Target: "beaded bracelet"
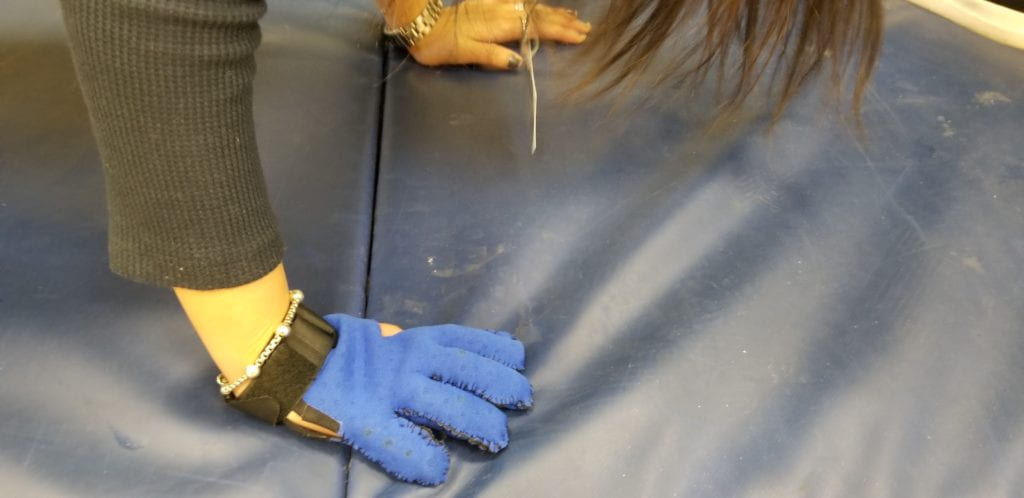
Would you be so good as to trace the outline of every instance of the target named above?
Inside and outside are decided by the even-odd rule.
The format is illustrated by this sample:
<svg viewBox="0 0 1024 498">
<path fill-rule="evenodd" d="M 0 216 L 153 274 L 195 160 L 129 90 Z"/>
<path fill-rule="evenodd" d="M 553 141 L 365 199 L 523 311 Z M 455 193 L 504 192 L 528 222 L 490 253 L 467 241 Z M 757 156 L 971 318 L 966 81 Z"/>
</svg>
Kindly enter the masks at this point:
<svg viewBox="0 0 1024 498">
<path fill-rule="evenodd" d="M 221 373 L 217 375 L 216 381 L 220 388 L 220 393 L 226 398 L 230 398 L 234 389 L 248 380 L 258 377 L 263 365 L 285 337 L 289 335 L 296 312 L 304 296 L 301 290 L 290 290 L 290 305 L 282 323 L 275 329 L 275 333 L 253 364 L 246 366 L 244 374 L 232 382 L 228 382 Z"/>
</svg>

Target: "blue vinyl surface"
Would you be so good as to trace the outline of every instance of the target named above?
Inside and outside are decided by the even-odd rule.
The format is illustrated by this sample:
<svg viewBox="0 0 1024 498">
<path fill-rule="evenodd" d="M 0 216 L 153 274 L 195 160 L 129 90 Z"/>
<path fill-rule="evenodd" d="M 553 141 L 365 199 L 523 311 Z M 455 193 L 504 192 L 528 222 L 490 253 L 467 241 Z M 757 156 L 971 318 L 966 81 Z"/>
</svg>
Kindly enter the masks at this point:
<svg viewBox="0 0 1024 498">
<path fill-rule="evenodd" d="M 449 322 L 513 332 L 527 345 L 527 375 L 536 390 L 533 410 L 510 416 L 510 446 L 494 457 L 455 442 L 448 484 L 428 489 L 393 481 L 363 458 L 262 425 L 224 407 L 213 388 L 214 369 L 169 292 L 123 281 L 106 271 L 103 178 L 54 4 L 16 0 L 20 19 L 0 19 L 0 491 L 5 496 L 548 496 L 1011 497 L 1024 490 L 1024 55 L 903 2 L 889 3 L 883 55 L 865 106 L 866 137 L 862 143 L 811 93 L 799 97 L 769 134 L 763 114 L 745 114 L 710 135 L 696 121 L 706 102 L 690 100 L 612 112 L 606 100 L 573 106 L 556 99 L 569 49 L 543 49 L 536 57 L 541 98 L 538 154 L 530 156 L 527 75 L 422 68 L 392 50 L 385 86 L 371 3 L 272 2 L 258 59 L 256 121 L 269 187 L 286 238 L 289 276 L 317 311 L 362 314 L 406 327 Z"/>
<path fill-rule="evenodd" d="M 447 321 L 513 331 L 527 344 L 527 374 L 537 390 L 533 412 L 512 418 L 510 447 L 494 459 L 462 446 L 455 453 L 448 485 L 426 491 L 388 479 L 354 455 L 348 491 L 354 496 L 877 496 L 910 497 L 1016 496 L 1024 486 L 1024 138 L 1024 53 L 1000 46 L 906 3 L 892 3 L 887 11 L 886 44 L 865 109 L 867 137 L 862 145 L 812 94 L 801 96 L 769 135 L 762 115 L 743 116 L 711 136 L 694 123 L 702 102 L 680 102 L 610 114 L 606 103 L 572 107 L 558 103 L 557 67 L 566 60 L 566 50 L 542 50 L 536 58 L 540 90 L 539 150 L 530 157 L 527 76 L 430 70 L 394 59 L 388 82 L 368 308 L 370 316 L 406 326 Z"/>
</svg>

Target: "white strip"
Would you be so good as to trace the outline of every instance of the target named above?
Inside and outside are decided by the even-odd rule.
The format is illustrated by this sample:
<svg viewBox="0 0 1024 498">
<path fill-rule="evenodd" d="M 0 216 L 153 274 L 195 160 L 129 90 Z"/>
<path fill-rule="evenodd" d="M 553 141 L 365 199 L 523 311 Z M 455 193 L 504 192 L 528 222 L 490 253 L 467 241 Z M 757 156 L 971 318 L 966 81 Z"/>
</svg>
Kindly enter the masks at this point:
<svg viewBox="0 0 1024 498">
<path fill-rule="evenodd" d="M 909 0 L 910 2 L 944 17 L 960 25 L 992 40 L 1020 49 L 1024 49 L 1024 13 L 984 0 Z"/>
</svg>

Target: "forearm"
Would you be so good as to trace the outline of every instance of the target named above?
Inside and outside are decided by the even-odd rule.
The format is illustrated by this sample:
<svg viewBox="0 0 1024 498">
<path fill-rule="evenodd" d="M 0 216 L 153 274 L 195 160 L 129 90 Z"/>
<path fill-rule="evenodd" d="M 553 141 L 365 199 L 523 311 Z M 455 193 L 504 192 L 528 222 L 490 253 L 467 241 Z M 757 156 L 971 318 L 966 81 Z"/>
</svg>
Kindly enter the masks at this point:
<svg viewBox="0 0 1024 498">
<path fill-rule="evenodd" d="M 242 376 L 246 366 L 252 363 L 266 345 L 285 315 L 290 301 L 288 284 L 283 265 L 279 265 L 268 274 L 254 281 L 235 287 L 212 290 L 197 290 L 182 288 L 174 288 L 175 293 L 198 335 L 224 377 L 232 380 Z"/>
</svg>

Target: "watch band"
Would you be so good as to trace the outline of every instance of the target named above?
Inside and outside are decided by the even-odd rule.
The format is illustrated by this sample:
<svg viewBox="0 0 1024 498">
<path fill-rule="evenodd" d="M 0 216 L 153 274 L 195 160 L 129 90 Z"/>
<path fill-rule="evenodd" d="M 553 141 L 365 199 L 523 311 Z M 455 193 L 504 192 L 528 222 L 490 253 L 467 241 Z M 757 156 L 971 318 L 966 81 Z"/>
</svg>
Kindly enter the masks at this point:
<svg viewBox="0 0 1024 498">
<path fill-rule="evenodd" d="M 412 47 L 430 32 L 438 20 L 441 12 L 444 6 L 443 0 L 428 0 L 427 4 L 422 12 L 410 23 L 397 28 L 390 28 L 385 25 L 384 34 L 388 36 L 393 40 L 407 49 Z"/>
</svg>

